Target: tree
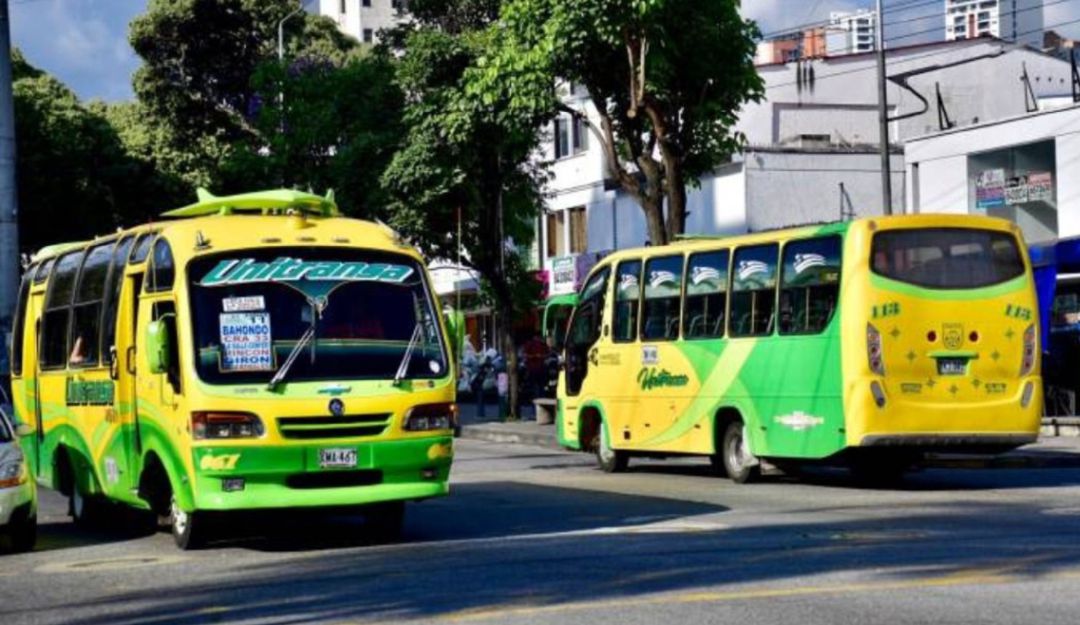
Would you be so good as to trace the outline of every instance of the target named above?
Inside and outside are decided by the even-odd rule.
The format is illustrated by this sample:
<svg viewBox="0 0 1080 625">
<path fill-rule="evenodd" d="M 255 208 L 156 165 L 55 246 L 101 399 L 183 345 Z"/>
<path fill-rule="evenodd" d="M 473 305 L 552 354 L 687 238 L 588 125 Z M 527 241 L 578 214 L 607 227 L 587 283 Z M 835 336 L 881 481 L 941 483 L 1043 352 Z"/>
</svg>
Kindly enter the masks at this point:
<svg viewBox="0 0 1080 625">
<path fill-rule="evenodd" d="M 14 100 L 18 149 L 17 176 L 20 210 L 20 244 L 28 252 L 58 241 L 85 239 L 108 232 L 123 224 L 144 221 L 155 207 L 147 201 L 154 196 L 147 188 L 164 183 L 155 170 L 128 153 L 108 119 L 105 106 L 97 102 L 85 107 L 73 92 L 53 77 L 31 66 L 16 52 L 14 56 Z"/>
<path fill-rule="evenodd" d="M 526 248 L 534 234 L 534 221 L 540 212 L 542 175 L 528 159 L 537 145 L 537 131 L 542 119 L 515 118 L 498 114 L 509 105 L 505 99 L 476 100 L 469 92 L 468 74 L 490 50 L 493 30 L 488 29 L 499 16 L 497 0 L 420 0 L 411 4 L 417 24 L 390 37 L 403 46 L 396 75 L 406 95 L 405 121 L 407 126 L 406 140 L 382 179 L 390 193 L 391 222 L 424 250 L 429 257 L 456 259 L 458 242 L 455 236 L 460 215 L 464 262 L 482 276 L 500 321 L 500 345 L 509 365 L 511 417 L 517 415 L 517 355 L 510 324 L 516 313 L 537 302 L 536 282 L 526 275 Z"/>
<path fill-rule="evenodd" d="M 561 110 L 583 118 L 582 111 L 571 110 L 562 103 L 554 89 L 558 79 L 585 86 L 598 111 L 600 123 L 593 130 L 605 152 L 610 177 L 643 208 L 652 245 L 665 244 L 685 230 L 687 188 L 727 159 L 744 143 L 744 137 L 732 130 L 741 105 L 761 98 L 763 85 L 753 66 L 757 26 L 739 16 L 739 0 L 505 0 L 496 46 L 471 78 L 473 94 L 484 99 L 506 99 L 511 105 L 506 115 L 527 119 L 546 111 L 549 115 Z"/>
<path fill-rule="evenodd" d="M 299 7 L 297 0 L 150 0 L 147 12 L 131 21 L 129 42 L 144 62 L 134 76 L 134 91 L 145 113 L 155 119 L 149 124 L 170 149 L 189 156 L 191 171 L 182 172 L 183 177 L 214 181 L 236 144 L 268 144 L 269 138 L 253 122 L 263 97 L 253 89 L 253 80 L 260 67 L 276 58 L 278 21 Z M 341 64 L 357 52 L 358 43 L 339 32 L 330 19 L 302 13 L 287 22 L 286 35 L 288 59 Z"/>
<path fill-rule="evenodd" d="M 224 186 L 239 189 L 293 183 L 321 191 L 332 187 L 343 213 L 362 218 L 385 218 L 386 197 L 379 180 L 401 141 L 404 131 L 402 119 L 403 95 L 394 81 L 394 70 L 391 58 L 382 52 L 349 58 L 341 67 L 325 62 L 300 61 L 285 68 L 275 61 L 263 64 L 256 72 L 252 86 L 259 103 L 251 122 L 264 141 L 245 141 L 236 145 L 222 172 Z M 277 99 L 280 88 L 283 100 Z"/>
</svg>

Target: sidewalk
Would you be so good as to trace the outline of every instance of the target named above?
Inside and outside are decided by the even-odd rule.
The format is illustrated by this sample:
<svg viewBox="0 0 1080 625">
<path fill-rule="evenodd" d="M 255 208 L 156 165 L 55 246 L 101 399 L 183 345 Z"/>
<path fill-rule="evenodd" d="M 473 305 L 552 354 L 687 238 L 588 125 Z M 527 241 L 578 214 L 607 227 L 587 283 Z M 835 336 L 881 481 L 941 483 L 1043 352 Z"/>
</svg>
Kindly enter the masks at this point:
<svg viewBox="0 0 1080 625">
<path fill-rule="evenodd" d="M 998 456 L 975 456 L 944 454 L 932 454 L 928 457 L 926 466 L 944 468 L 1014 468 L 1042 468 L 1047 469 L 1080 468 L 1080 436 L 1047 436 L 1044 426 L 1044 436 L 1037 442 Z M 475 405 L 462 403 L 462 438 L 506 444 L 520 444 L 559 449 L 555 425 L 536 425 L 531 406 L 526 409 L 526 418 L 518 422 L 500 422 L 495 417 L 497 410 L 490 406 L 486 407 L 488 419 L 480 419 L 476 416 Z"/>
</svg>

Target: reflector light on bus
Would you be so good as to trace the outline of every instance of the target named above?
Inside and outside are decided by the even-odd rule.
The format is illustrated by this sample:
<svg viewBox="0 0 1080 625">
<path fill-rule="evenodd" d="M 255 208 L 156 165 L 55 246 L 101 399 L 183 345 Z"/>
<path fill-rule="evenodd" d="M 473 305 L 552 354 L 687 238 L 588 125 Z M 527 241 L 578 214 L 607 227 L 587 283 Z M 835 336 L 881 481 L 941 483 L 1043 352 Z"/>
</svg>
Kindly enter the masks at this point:
<svg viewBox="0 0 1080 625">
<path fill-rule="evenodd" d="M 882 352 L 882 340 L 879 331 L 871 324 L 867 324 L 867 350 L 870 369 L 874 374 L 882 376 L 885 375 L 885 371 Z"/>
<path fill-rule="evenodd" d="M 1029 325 L 1025 331 L 1024 335 L 1023 350 L 1023 357 L 1020 375 L 1025 376 L 1030 375 L 1034 369 L 1036 352 L 1035 329 L 1035 325 Z"/>
<path fill-rule="evenodd" d="M 264 434 L 264 427 L 260 419 L 255 414 L 239 412 L 192 412 L 191 430 L 194 440 L 250 438 L 257 438 Z"/>
</svg>

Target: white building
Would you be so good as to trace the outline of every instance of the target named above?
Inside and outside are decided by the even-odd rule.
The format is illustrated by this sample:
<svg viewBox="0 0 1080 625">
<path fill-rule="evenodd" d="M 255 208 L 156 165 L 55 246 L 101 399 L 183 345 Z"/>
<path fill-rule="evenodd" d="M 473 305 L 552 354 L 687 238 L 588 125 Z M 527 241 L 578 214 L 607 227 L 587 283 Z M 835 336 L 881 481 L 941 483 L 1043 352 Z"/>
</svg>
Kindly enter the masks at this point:
<svg viewBox="0 0 1080 625">
<path fill-rule="evenodd" d="M 876 50 L 875 39 L 877 16 L 876 11 L 870 10 L 861 10 L 853 12 L 830 12 L 830 24 L 826 31 L 827 49 L 827 55 L 832 56 L 869 52 Z"/>
<path fill-rule="evenodd" d="M 380 30 L 392 28 L 408 20 L 408 0 L 318 0 L 315 13 L 334 19 L 342 31 L 365 43 L 374 43 L 378 41 Z"/>
<path fill-rule="evenodd" d="M 703 179 L 688 195 L 688 234 L 725 234 L 837 219 L 881 213 L 879 139 L 874 53 L 866 53 L 758 67 L 765 84 L 767 99 L 744 107 L 737 127 L 749 140 L 748 150 Z M 893 116 L 910 115 L 891 124 L 894 212 L 901 212 L 906 204 L 905 159 L 900 146 L 909 139 L 935 132 L 950 124 L 958 128 L 1024 115 L 1033 106 L 1045 107 L 1070 93 L 1070 64 L 1019 45 L 987 38 L 891 49 L 888 53 L 890 111 Z M 536 260 L 538 269 L 550 269 L 552 258 L 643 245 L 648 237 L 641 207 L 609 180 L 598 142 L 573 124 L 568 114 L 556 123 L 542 159 L 554 161 L 546 213 L 540 220 Z M 595 111 L 586 93 L 566 93 L 567 103 L 595 119 Z M 1021 79 L 1026 66 L 1030 91 Z"/>
<path fill-rule="evenodd" d="M 945 0 L 945 35 L 947 40 L 974 38 L 988 35 L 1038 48 L 1042 48 L 1043 28 L 1043 0 Z"/>
<path fill-rule="evenodd" d="M 948 130 L 909 140 L 905 146 L 907 175 L 907 212 L 974 213 L 1006 218 L 1020 224 L 1028 242 L 1043 242 L 1057 238 L 1080 236 L 1080 104 Z"/>
</svg>

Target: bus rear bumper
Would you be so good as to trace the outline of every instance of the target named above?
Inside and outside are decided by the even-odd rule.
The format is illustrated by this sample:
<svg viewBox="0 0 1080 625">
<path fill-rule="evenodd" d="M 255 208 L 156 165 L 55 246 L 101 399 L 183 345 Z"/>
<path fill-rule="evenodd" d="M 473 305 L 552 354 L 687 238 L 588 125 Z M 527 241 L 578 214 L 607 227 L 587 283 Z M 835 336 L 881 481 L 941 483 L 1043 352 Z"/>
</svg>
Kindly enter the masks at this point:
<svg viewBox="0 0 1080 625">
<path fill-rule="evenodd" d="M 450 435 L 418 439 L 356 443 L 324 443 L 296 446 L 250 447 L 209 447 L 196 449 L 194 458 L 196 473 L 194 493 L 195 509 L 218 511 L 356 506 L 391 501 L 423 499 L 448 495 L 448 482 L 453 450 Z M 355 467 L 336 469 L 320 467 L 320 452 L 327 449 L 356 449 L 357 462 Z"/>
<path fill-rule="evenodd" d="M 935 433 L 933 434 L 886 434 L 870 435 L 863 437 L 859 447 L 892 448 L 916 448 L 930 452 L 979 453 L 1000 453 L 1037 441 L 1037 435 L 1028 433 L 1004 434 L 960 433 Z"/>
</svg>

